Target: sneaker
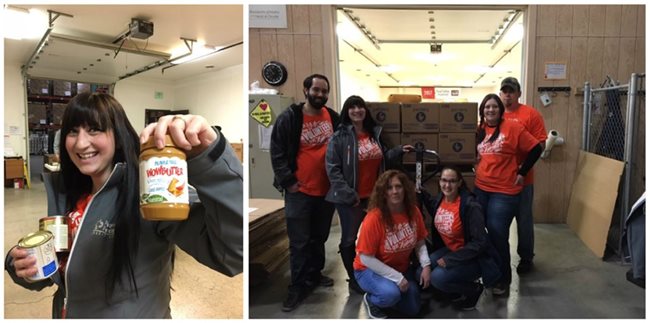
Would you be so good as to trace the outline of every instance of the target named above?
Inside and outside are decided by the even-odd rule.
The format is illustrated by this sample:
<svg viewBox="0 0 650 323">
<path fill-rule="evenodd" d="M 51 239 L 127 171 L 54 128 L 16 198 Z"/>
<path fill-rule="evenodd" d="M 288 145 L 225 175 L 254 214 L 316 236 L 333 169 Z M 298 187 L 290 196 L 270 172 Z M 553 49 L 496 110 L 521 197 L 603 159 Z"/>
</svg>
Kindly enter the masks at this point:
<svg viewBox="0 0 650 323">
<path fill-rule="evenodd" d="M 482 284 L 478 283 L 475 290 L 472 294 L 464 296 L 462 300 L 456 303 L 457 305 L 461 310 L 468 311 L 474 310 L 479 299 L 483 292 L 484 288 Z"/>
<path fill-rule="evenodd" d="M 300 303 L 302 300 L 300 293 L 290 291 L 288 295 L 286 300 L 283 302 L 282 311 L 285 312 L 290 312 L 297 308 Z"/>
<path fill-rule="evenodd" d="M 508 291 L 509 293 L 509 285 L 506 285 L 499 283 L 492 288 L 492 294 L 496 296 L 500 296 L 506 294 Z"/>
<path fill-rule="evenodd" d="M 518 274 L 524 274 L 529 272 L 532 270 L 533 264 L 532 260 L 526 260 L 522 259 L 519 263 L 516 269 L 516 270 Z"/>
<path fill-rule="evenodd" d="M 373 319 L 386 319 L 387 315 L 382 311 L 382 309 L 375 305 L 371 303 L 368 299 L 368 294 L 366 293 L 365 292 L 363 300 L 369 317 Z"/>
<path fill-rule="evenodd" d="M 319 275 L 319 277 L 315 279 L 311 279 L 306 281 L 305 283 L 308 287 L 313 288 L 317 286 L 329 287 L 334 285 L 334 280 L 331 278 L 324 275 Z"/>
</svg>

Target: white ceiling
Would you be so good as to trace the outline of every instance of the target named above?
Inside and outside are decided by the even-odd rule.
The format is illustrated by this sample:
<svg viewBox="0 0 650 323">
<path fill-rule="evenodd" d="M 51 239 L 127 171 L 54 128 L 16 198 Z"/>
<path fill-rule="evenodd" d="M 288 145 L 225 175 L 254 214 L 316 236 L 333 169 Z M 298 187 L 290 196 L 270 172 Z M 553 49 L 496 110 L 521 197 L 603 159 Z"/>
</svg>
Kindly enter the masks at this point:
<svg viewBox="0 0 650 323">
<path fill-rule="evenodd" d="M 523 14 L 518 14 L 522 7 L 488 6 L 475 7 L 459 6 L 432 7 L 418 6 L 341 6 L 337 13 L 338 23 L 337 27 L 340 68 L 361 79 L 365 78 L 381 87 L 407 86 L 462 87 L 495 87 L 504 77 L 511 76 L 520 78 L 522 61 Z M 501 25 L 505 34 L 494 47 L 490 41 Z M 431 54 L 430 44 L 434 41 L 443 44 L 441 53 Z M 378 48 L 360 31 L 359 24 L 375 37 Z M 504 19 L 514 19 L 509 28 Z"/>
<path fill-rule="evenodd" d="M 47 10 L 74 16 L 59 15 L 53 22 L 53 28 L 46 46 L 28 70 L 29 76 L 101 83 L 112 83 L 124 77 L 143 70 L 148 66 L 158 64 L 157 67 L 129 77 L 169 81 L 174 81 L 243 63 L 243 30 L 243 6 L 239 5 L 12 5 L 11 8 L 36 9 L 46 27 L 49 20 Z M 43 35 L 44 31 L 34 38 L 18 40 L 5 38 L 5 64 L 23 65 L 27 63 Z M 229 48 L 193 61 L 177 65 L 170 64 L 165 60 L 190 51 L 181 37 L 195 40 L 217 48 L 234 45 Z M 118 51 L 120 42 L 112 43 L 128 29 L 131 18 L 143 19 L 154 23 L 154 34 L 146 40 L 131 38 L 127 39 Z M 3 28 L 28 28 L 20 25 L 5 26 Z M 151 56 L 147 52 L 158 52 L 159 56 Z"/>
</svg>

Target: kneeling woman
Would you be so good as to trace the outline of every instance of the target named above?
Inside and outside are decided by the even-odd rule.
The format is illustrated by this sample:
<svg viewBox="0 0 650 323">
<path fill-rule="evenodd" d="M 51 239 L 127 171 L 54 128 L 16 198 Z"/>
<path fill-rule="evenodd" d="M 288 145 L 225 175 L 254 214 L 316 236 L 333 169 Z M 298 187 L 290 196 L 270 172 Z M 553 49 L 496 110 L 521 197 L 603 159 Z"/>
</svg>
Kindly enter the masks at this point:
<svg viewBox="0 0 650 323">
<path fill-rule="evenodd" d="M 484 220 L 484 214 L 480 205 L 474 196 L 468 189 L 459 170 L 450 166 L 445 166 L 442 171 L 440 181 L 440 189 L 442 193 L 436 198 L 423 191 L 424 206 L 433 217 L 432 232 L 434 251 L 430 256 L 432 264 L 431 283 L 435 288 L 450 294 L 460 294 L 455 303 L 459 307 L 464 310 L 473 310 L 484 288 L 482 284 L 475 282 L 479 277 L 483 277 L 483 282 L 489 286 L 497 282 L 500 276 L 500 271 L 494 259 L 498 259 L 496 251 L 490 243 Z"/>
<path fill-rule="evenodd" d="M 370 198 L 369 211 L 362 223 L 357 241 L 357 254 L 354 262 L 355 276 L 360 287 L 365 291 L 364 302 L 371 318 L 387 318 L 383 310 L 390 307 L 407 316 L 414 316 L 419 312 L 420 302 L 418 282 L 424 288 L 428 287 L 431 272 L 430 261 L 424 240 L 428 233 L 425 227 L 421 213 L 415 205 L 416 203 L 414 186 L 402 172 L 391 170 L 382 174 L 377 181 Z M 417 282 L 415 278 L 415 268 L 409 268 L 410 255 L 415 250 L 423 270 Z"/>
</svg>

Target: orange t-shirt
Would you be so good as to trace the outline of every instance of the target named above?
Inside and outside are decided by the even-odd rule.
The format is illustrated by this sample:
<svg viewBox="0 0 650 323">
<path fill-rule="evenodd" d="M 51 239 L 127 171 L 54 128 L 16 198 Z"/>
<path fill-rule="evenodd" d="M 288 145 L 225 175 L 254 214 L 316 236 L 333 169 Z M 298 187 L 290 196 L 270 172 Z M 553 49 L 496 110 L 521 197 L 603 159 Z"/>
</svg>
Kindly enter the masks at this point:
<svg viewBox="0 0 650 323">
<path fill-rule="evenodd" d="M 460 217 L 460 197 L 458 196 L 454 202 L 447 202 L 444 197 L 434 217 L 434 223 L 435 227 L 443 241 L 449 250 L 456 251 L 464 246 L 464 237 L 463 226 Z"/>
<path fill-rule="evenodd" d="M 70 242 L 68 247 L 71 249 L 84 213 L 92 197 L 91 193 L 80 197 L 75 206 L 75 210 L 68 214 L 68 238 Z M 59 269 L 62 274 L 65 274 L 68 258 L 68 253 L 64 254 L 60 260 L 60 264 Z"/>
<path fill-rule="evenodd" d="M 325 109 L 322 109 L 320 114 L 314 116 L 303 114 L 303 123 L 300 141 L 299 151 L 297 155 L 297 170 L 295 174 L 300 184 L 299 190 L 307 195 L 316 196 L 322 196 L 326 195 L 329 189 L 329 182 L 325 166 L 325 156 L 328 143 L 333 134 L 333 128 L 330 115 Z"/>
<path fill-rule="evenodd" d="M 377 142 L 371 139 L 371 137 L 366 133 L 358 134 L 357 140 L 358 144 L 359 176 L 358 174 L 359 183 L 357 191 L 360 198 L 368 198 L 372 192 L 373 188 L 375 184 L 383 157 L 381 148 Z"/>
<path fill-rule="evenodd" d="M 363 221 L 359 231 L 359 236 L 357 240 L 356 255 L 353 266 L 355 270 L 362 270 L 366 269 L 360 259 L 359 254 L 372 255 L 385 264 L 402 273 L 406 272 L 408 268 L 410 255 L 413 251 L 417 242 L 424 239 L 428 234 L 424 224 L 422 216 L 419 209 L 415 208 L 413 222 L 409 224 L 407 215 L 403 213 L 393 215 L 394 225 L 393 230 L 388 230 L 381 219 L 381 210 L 376 208 L 369 211 Z"/>
<path fill-rule="evenodd" d="M 547 139 L 547 131 L 546 131 L 543 118 L 539 112 L 532 107 L 522 104 L 520 104 L 518 108 L 513 112 L 506 111 L 504 114 L 504 119 L 518 122 L 523 125 L 526 130 L 541 143 Z M 526 174 L 524 185 L 528 185 L 534 183 L 534 168 L 531 168 L 527 175 Z M 518 156 L 519 160 L 518 159 L 519 165 L 525 161 L 526 154 Z"/>
<path fill-rule="evenodd" d="M 519 123 L 507 120 L 502 120 L 500 127 L 500 133 L 497 139 L 491 143 L 487 141 L 497 128 L 485 126 L 486 135 L 482 142 L 478 144 L 477 149 L 480 159 L 476 171 L 475 186 L 487 192 L 494 192 L 515 195 L 521 191 L 524 187 L 515 184 L 519 165 L 517 156 L 520 154 L 527 154 L 539 141 L 535 138 Z"/>
</svg>

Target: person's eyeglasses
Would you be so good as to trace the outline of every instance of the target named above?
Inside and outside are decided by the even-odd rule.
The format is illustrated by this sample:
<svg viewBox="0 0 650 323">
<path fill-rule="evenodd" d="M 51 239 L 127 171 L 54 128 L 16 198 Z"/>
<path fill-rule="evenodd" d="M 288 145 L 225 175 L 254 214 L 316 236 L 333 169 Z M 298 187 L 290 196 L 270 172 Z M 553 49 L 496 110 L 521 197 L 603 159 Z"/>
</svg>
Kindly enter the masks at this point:
<svg viewBox="0 0 650 323">
<path fill-rule="evenodd" d="M 441 178 L 440 181 L 440 183 L 442 183 L 455 184 L 459 182 L 459 179 L 449 179 Z"/>
</svg>

